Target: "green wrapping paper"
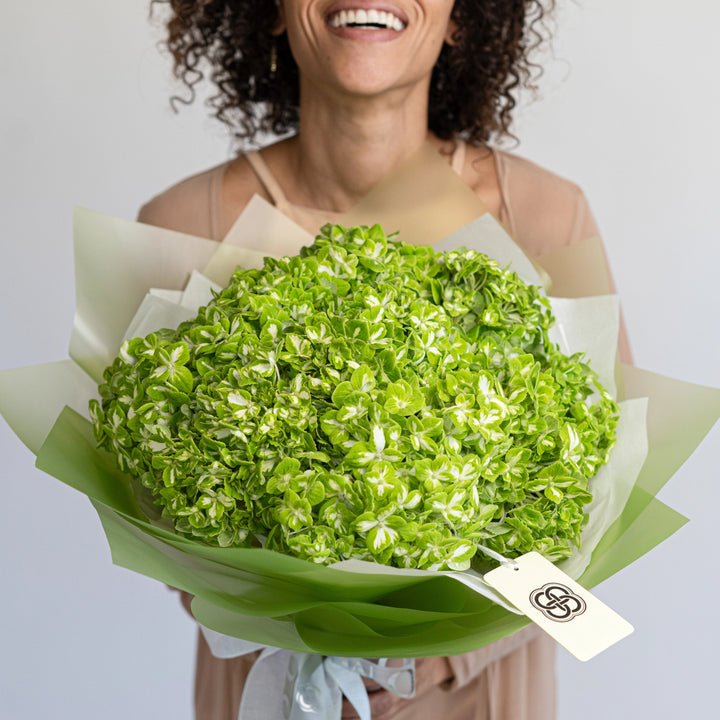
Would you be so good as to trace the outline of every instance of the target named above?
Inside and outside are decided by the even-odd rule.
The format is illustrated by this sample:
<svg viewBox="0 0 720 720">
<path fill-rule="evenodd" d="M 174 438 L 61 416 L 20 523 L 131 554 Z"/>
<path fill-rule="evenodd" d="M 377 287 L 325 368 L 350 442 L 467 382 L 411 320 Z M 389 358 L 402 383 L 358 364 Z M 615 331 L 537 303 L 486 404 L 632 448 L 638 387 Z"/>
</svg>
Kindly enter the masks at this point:
<svg viewBox="0 0 720 720">
<path fill-rule="evenodd" d="M 112 455 L 96 450 L 91 423 L 67 407 L 61 414 L 39 453 L 36 466 L 90 496 L 100 517 L 116 563 L 194 594 L 193 612 L 198 620 L 213 630 L 244 639 L 303 652 L 332 655 L 398 657 L 457 654 L 480 647 L 512 633 L 527 623 L 527 619 L 510 613 L 452 579 L 429 572 L 423 575 L 360 575 L 313 564 L 260 549 L 222 549 L 198 544 L 149 523 L 127 477 L 116 469 Z M 652 428 L 669 442 L 653 442 L 643 470 L 621 515 L 602 538 L 580 582 L 589 588 L 625 567 L 680 528 L 687 520 L 654 497 L 693 442 L 699 442 L 698 433 L 708 432 L 720 410 L 720 391 L 694 386 L 632 369 L 626 379 L 630 387 L 648 391 L 648 384 L 659 385 L 664 392 L 651 394 Z M 688 418 L 694 418 L 692 431 L 688 429 Z"/>
<path fill-rule="evenodd" d="M 131 318 L 151 286 L 182 291 L 192 269 L 202 269 L 213 282 L 224 283 L 233 264 L 256 267 L 266 247 L 276 254 L 292 254 L 309 241 L 306 233 L 254 200 L 221 245 L 82 211 L 77 214 L 78 307 L 70 354 L 75 361 L 0 373 L 0 409 L 24 442 L 37 454 L 37 467 L 89 496 L 103 524 L 114 562 L 193 594 L 192 614 L 208 628 L 243 639 L 298 651 L 328 655 L 379 657 L 411 657 L 458 654 L 476 649 L 515 632 L 529 621 L 441 573 L 358 573 L 317 565 L 261 549 L 236 549 L 205 546 L 174 534 L 157 516 L 156 508 L 116 466 L 114 458 L 97 448 L 81 397 L 89 398 L 96 389 L 81 368 L 95 380 L 116 352 Z M 621 367 L 618 377 L 619 399 L 648 398 L 648 453 L 642 470 L 633 479 L 616 519 L 604 530 L 579 581 L 589 588 L 626 566 L 680 528 L 687 520 L 654 497 L 720 416 L 720 391 L 663 378 L 634 368 Z M 456 222 L 444 228 L 463 236 L 458 221 L 483 215 L 475 197 L 461 189 L 443 162 L 422 154 L 413 160 L 426 170 L 405 169 L 362 202 L 349 222 L 393 222 L 392 216 L 408 216 L 410 199 L 419 191 L 407 192 L 408 183 L 431 177 L 421 196 L 437 199 L 425 207 L 434 223 L 424 223 L 422 211 L 414 211 L 409 231 L 416 242 L 434 243 L 444 235 L 437 226 L 444 209 Z M 509 240 L 488 216 L 481 217 L 489 236 L 503 253 Z M 525 259 L 521 274 L 538 283 L 544 274 Z M 44 409 L 35 415 L 28 409 L 27 396 L 45 397 Z M 575 247 L 573 262 L 583 264 L 576 256 L 583 249 Z"/>
</svg>

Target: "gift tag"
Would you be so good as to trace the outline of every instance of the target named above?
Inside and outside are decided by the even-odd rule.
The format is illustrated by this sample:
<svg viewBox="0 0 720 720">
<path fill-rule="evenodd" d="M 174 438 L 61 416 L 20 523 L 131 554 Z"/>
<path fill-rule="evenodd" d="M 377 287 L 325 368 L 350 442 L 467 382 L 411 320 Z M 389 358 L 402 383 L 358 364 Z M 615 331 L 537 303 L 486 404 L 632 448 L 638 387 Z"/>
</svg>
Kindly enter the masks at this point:
<svg viewBox="0 0 720 720">
<path fill-rule="evenodd" d="M 631 633 L 634 628 L 625 620 L 538 553 L 532 552 L 505 563 L 500 567 L 485 574 L 483 579 L 581 661 L 587 661 Z"/>
</svg>

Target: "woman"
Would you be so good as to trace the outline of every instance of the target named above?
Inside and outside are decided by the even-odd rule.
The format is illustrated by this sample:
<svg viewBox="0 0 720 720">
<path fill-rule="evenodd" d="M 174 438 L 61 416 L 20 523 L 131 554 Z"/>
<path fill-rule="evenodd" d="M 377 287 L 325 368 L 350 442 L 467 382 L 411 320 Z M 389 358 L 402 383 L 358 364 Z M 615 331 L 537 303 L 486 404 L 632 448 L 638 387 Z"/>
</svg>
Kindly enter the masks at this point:
<svg viewBox="0 0 720 720">
<path fill-rule="evenodd" d="M 507 134 L 514 102 L 510 92 L 529 75 L 528 50 L 539 37 L 534 28 L 545 12 L 538 0 L 398 0 L 390 4 L 373 0 L 284 0 L 277 7 L 266 0 L 173 2 L 168 36 L 177 73 L 191 89 L 200 78 L 197 67 L 201 60 L 209 60 L 219 93 L 212 101 L 219 118 L 237 126 L 239 139 L 254 140 L 259 131 L 295 134 L 258 152 L 245 154 L 182 182 L 152 200 L 140 211 L 140 221 L 221 240 L 254 193 L 261 195 L 312 232 L 351 207 L 428 140 L 506 227 L 529 255 L 536 256 L 598 234 L 582 192 L 574 185 L 511 154 L 489 149 L 488 140 Z M 531 627 L 516 635 L 468 655 L 418 661 L 416 699 L 406 702 L 381 689 L 370 694 L 374 720 L 436 717 L 505 720 L 544 720 L 554 717 L 554 650 L 552 642 Z M 216 660 L 200 637 L 196 685 L 197 718 L 234 719 L 252 659 Z M 354 717 L 353 710 L 345 705 L 343 717 Z"/>
</svg>

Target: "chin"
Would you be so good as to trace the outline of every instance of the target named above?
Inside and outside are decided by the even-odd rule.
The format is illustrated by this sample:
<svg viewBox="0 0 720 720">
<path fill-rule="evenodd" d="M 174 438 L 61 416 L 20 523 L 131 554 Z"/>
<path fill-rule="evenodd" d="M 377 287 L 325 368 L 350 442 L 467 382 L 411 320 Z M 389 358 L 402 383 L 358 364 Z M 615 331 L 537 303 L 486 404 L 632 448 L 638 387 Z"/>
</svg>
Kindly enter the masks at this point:
<svg viewBox="0 0 720 720">
<path fill-rule="evenodd" d="M 389 69 L 387 63 L 349 62 L 336 67 L 332 73 L 333 79 L 330 84 L 346 95 L 373 97 L 397 90 L 408 84 L 408 80 L 400 76 L 399 72 L 388 72 Z M 320 85 L 328 84 L 328 76 L 317 79 Z"/>
</svg>

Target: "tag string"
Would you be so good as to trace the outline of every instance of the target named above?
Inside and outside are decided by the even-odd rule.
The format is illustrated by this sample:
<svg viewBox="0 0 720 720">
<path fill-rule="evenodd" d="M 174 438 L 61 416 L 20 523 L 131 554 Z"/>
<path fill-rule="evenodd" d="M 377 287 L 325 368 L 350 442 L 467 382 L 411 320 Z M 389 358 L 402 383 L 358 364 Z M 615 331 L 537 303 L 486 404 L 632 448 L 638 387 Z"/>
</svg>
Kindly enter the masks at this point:
<svg viewBox="0 0 720 720">
<path fill-rule="evenodd" d="M 516 571 L 520 569 L 518 564 L 512 559 L 507 558 L 495 551 L 483 545 L 479 544 L 476 547 L 485 554 L 499 563 L 503 566 Z"/>
</svg>

